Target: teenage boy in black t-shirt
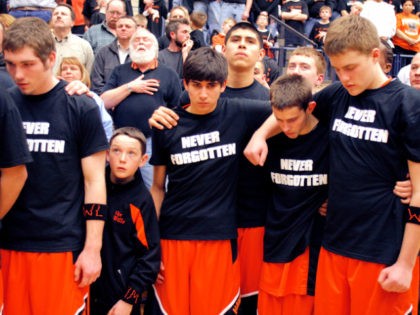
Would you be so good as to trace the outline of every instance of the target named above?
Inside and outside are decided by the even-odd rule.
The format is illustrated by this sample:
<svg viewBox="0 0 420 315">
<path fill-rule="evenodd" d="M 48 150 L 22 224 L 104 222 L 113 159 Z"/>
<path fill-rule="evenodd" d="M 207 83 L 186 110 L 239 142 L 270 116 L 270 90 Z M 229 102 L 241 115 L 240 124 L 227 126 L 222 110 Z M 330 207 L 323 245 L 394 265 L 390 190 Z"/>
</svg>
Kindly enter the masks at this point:
<svg viewBox="0 0 420 315">
<path fill-rule="evenodd" d="M 415 305 L 418 292 L 418 254 L 420 246 L 420 149 L 418 137 L 420 125 L 420 96 L 415 90 L 403 85 L 398 81 L 387 78 L 380 66 L 379 38 L 376 29 L 372 23 L 358 16 L 347 16 L 333 22 L 329 29 L 324 48 L 341 82 L 328 87 L 315 96 L 318 112 L 314 115 L 329 122 L 330 158 L 330 191 L 325 233 L 318 266 L 315 300 L 315 314 L 403 314 L 412 311 L 416 315 Z M 414 188 L 409 208 L 405 206 L 393 194 L 394 183 L 405 178 L 408 171 Z M 264 147 L 251 149 L 254 163 L 263 163 L 260 154 Z M 255 139 L 269 135 L 274 130 L 269 128 L 256 134 Z"/>
<path fill-rule="evenodd" d="M 315 275 L 322 234 L 323 220 L 318 211 L 327 198 L 328 180 L 328 129 L 311 114 L 316 105 L 312 98 L 312 84 L 301 76 L 294 75 L 279 78 L 271 86 L 270 98 L 274 116 L 284 132 L 268 140 L 269 152 L 265 167 L 271 180 L 272 200 L 267 216 L 264 239 L 264 261 L 261 274 L 260 289 L 258 305 L 258 314 L 265 315 L 273 314 L 284 315 L 294 314 L 307 315 L 313 314 L 314 302 Z"/>
<path fill-rule="evenodd" d="M 3 45 L 7 69 L 17 86 L 10 91 L 21 115 L 29 146 L 34 162 L 28 165 L 28 179 L 15 205 L 4 219 L 0 237 L 2 250 L 2 270 L 5 289 L 4 312 L 10 314 L 72 314 L 84 309 L 89 285 L 99 277 L 101 266 L 100 251 L 102 243 L 106 199 L 104 170 L 105 166 L 105 151 L 108 145 L 101 123 L 99 111 L 94 101 L 86 96 L 69 96 L 65 91 L 65 83 L 56 79 L 52 71 L 56 57 L 54 42 L 47 24 L 38 18 L 20 18 L 5 33 Z"/>
<path fill-rule="evenodd" d="M 264 225 L 269 197 L 269 184 L 262 169 L 253 166 L 241 155 L 240 160 L 240 172 L 238 176 L 237 202 L 238 208 L 237 218 L 238 236 L 238 255 L 241 268 L 241 305 L 238 314 L 256 313 L 260 271 L 262 262 L 263 251 L 262 247 L 264 230 Z M 269 90 L 264 86 L 254 79 L 254 69 L 256 62 L 264 57 L 263 42 L 256 29 L 249 23 L 242 22 L 234 25 L 226 35 L 226 42 L 222 49 L 227 61 L 228 71 L 226 88 L 220 97 L 228 99 L 269 100 Z M 176 118 L 176 113 L 161 106 L 156 112 L 157 115 L 173 114 Z M 181 104 L 189 104 L 188 95 L 185 91 L 181 98 Z M 247 137 L 251 137 L 253 130 L 249 130 Z M 265 105 L 269 113 L 270 109 L 267 101 Z M 153 122 L 153 126 L 160 127 Z"/>
<path fill-rule="evenodd" d="M 246 135 L 257 126 L 269 111 L 264 102 L 253 101 L 241 99 L 218 99 L 226 87 L 227 65 L 223 56 L 210 48 L 201 48 L 189 54 L 184 67 L 185 87 L 192 103 L 184 109 L 174 110 L 180 118 L 176 127 L 168 130 L 154 130 L 153 139 L 153 152 L 151 163 L 155 165 L 154 182 L 151 192 L 155 200 L 157 210 L 160 215 L 160 225 L 164 282 L 155 284 L 155 289 L 162 311 L 172 314 L 212 314 L 228 312 L 237 309 L 239 293 L 239 275 L 236 246 L 236 196 L 235 192 L 239 158 Z M 165 175 L 168 175 L 168 189 L 165 193 Z"/>
</svg>

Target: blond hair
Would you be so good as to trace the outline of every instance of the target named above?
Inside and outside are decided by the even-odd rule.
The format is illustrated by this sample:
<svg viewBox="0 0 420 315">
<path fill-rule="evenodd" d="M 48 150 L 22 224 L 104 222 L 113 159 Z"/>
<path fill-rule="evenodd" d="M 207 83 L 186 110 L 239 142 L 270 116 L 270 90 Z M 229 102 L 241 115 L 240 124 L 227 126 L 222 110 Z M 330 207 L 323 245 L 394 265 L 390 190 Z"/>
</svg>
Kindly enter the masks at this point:
<svg viewBox="0 0 420 315">
<path fill-rule="evenodd" d="M 303 56 L 311 58 L 314 60 L 317 71 L 317 74 L 325 74 L 326 68 L 326 62 L 324 57 L 321 52 L 311 47 L 298 47 L 291 53 L 290 57 L 295 56 Z"/>
<path fill-rule="evenodd" d="M 57 76 L 61 76 L 62 67 L 64 64 L 71 65 L 76 65 L 79 69 L 81 73 L 81 77 L 80 81 L 84 83 L 86 86 L 90 88 L 91 84 L 89 73 L 87 70 L 77 57 L 70 56 L 72 57 L 63 57 L 57 71 Z"/>
<path fill-rule="evenodd" d="M 370 54 L 374 48 L 379 48 L 379 36 L 376 27 L 368 20 L 357 15 L 349 15 L 337 19 L 332 22 L 328 30 L 324 45 L 324 50 L 328 56 L 332 56 L 344 53 L 350 50 L 356 51 L 366 55 Z"/>
</svg>

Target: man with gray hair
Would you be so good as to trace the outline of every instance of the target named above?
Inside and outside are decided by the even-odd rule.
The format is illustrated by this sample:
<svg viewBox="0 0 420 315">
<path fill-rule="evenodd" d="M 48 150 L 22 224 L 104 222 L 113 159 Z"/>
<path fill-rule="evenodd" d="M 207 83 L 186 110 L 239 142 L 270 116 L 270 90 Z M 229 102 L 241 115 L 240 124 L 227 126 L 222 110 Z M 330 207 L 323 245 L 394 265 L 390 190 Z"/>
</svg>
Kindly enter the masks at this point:
<svg viewBox="0 0 420 315">
<path fill-rule="evenodd" d="M 110 0 L 107 5 L 105 15 L 105 20 L 100 24 L 94 25 L 88 29 L 88 31 L 84 34 L 83 38 L 90 43 L 95 54 L 99 51 L 100 48 L 105 46 L 111 43 L 115 39 L 116 35 L 116 24 L 119 18 L 126 15 L 126 6 L 124 1 L 118 0 Z"/>
<path fill-rule="evenodd" d="M 115 127 L 118 128 L 129 126 L 138 128 L 143 132 L 147 139 L 147 150 L 151 150 L 151 130 L 148 124 L 148 119 L 152 114 L 154 110 L 163 105 L 171 108 L 177 106 L 181 90 L 180 82 L 175 71 L 162 64 L 158 64 L 157 58 L 158 54 L 158 43 L 156 38 L 152 33 L 145 29 L 138 29 L 131 38 L 130 43 L 130 57 L 133 62 L 117 66 L 113 71 L 103 90 L 102 98 L 107 109 L 112 109 Z M 153 168 L 147 164 L 141 170 L 144 182 L 150 188 L 153 176 Z M 147 152 L 150 156 L 151 152 Z"/>
</svg>

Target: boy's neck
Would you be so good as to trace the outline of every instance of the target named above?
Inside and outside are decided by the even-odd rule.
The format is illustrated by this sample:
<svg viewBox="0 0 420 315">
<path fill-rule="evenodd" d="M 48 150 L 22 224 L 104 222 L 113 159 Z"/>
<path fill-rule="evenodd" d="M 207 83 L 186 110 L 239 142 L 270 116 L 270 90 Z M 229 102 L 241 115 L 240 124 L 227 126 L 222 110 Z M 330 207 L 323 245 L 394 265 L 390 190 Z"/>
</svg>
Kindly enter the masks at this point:
<svg viewBox="0 0 420 315">
<path fill-rule="evenodd" d="M 329 24 L 330 22 L 330 20 L 329 19 L 325 19 L 325 21 L 323 18 L 321 21 L 320 19 L 320 24 Z"/>
<path fill-rule="evenodd" d="M 185 109 L 187 112 L 195 115 L 206 115 L 211 113 L 215 110 L 217 106 L 217 101 L 216 104 L 210 104 L 212 105 L 208 106 L 208 109 L 202 110 L 201 111 L 200 106 L 198 106 L 192 103 Z"/>
<path fill-rule="evenodd" d="M 312 114 L 309 114 L 306 126 L 305 127 L 300 134 L 300 135 L 304 135 L 308 134 L 314 130 L 318 124 L 319 120 Z"/>
<path fill-rule="evenodd" d="M 230 88 L 244 88 L 250 86 L 254 81 L 254 70 L 253 68 L 249 70 L 247 69 L 240 70 L 238 69 L 232 69 L 230 66 L 228 69 L 227 86 Z"/>
<path fill-rule="evenodd" d="M 267 31 L 267 28 L 266 27 L 262 27 L 258 26 L 257 29 L 258 31 L 263 32 Z"/>
<path fill-rule="evenodd" d="M 135 177 L 134 173 L 131 177 L 123 179 L 122 179 L 115 177 L 111 172 L 110 177 L 110 182 L 116 185 L 124 185 L 129 183 L 133 181 L 134 181 Z"/>
</svg>

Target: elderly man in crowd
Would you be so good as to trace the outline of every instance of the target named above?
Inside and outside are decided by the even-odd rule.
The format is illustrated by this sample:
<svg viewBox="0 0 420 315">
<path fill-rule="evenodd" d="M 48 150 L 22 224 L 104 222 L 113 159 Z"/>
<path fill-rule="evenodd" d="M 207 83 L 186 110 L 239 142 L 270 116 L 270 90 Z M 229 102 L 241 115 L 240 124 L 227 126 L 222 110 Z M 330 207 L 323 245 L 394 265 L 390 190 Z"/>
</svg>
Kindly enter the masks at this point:
<svg viewBox="0 0 420 315">
<path fill-rule="evenodd" d="M 112 0 L 108 2 L 106 9 L 104 22 L 101 24 L 94 25 L 88 29 L 88 30 L 84 35 L 84 39 L 86 39 L 91 45 L 95 54 L 99 51 L 100 48 L 109 44 L 115 39 L 116 33 L 116 23 L 119 18 L 126 15 L 126 7 L 124 2 L 120 0 Z"/>
<path fill-rule="evenodd" d="M 116 128 L 128 126 L 136 127 L 142 131 L 148 139 L 147 148 L 149 156 L 151 147 L 151 131 L 148 124 L 148 118 L 152 115 L 153 111 L 161 105 L 165 105 L 169 107 L 174 107 L 178 104 L 178 100 L 181 92 L 180 82 L 176 73 L 168 67 L 162 64 L 158 64 L 157 58 L 158 54 L 158 45 L 157 40 L 154 35 L 145 29 L 137 29 L 130 41 L 130 56 L 132 63 L 127 63 L 116 67 L 113 71 L 103 90 L 104 91 L 101 96 L 104 101 L 106 108 L 113 109 L 114 124 Z M 153 168 L 149 165 L 146 165 L 140 169 L 146 185 L 150 188 L 153 176 Z"/>
</svg>

